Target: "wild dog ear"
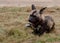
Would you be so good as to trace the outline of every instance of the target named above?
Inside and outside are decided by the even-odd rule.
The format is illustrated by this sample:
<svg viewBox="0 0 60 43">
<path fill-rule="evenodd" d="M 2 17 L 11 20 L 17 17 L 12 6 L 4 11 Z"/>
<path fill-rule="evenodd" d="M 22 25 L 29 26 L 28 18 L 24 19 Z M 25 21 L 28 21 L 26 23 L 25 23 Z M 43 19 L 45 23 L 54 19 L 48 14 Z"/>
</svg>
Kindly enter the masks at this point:
<svg viewBox="0 0 60 43">
<path fill-rule="evenodd" d="M 39 12 L 40 14 L 44 13 L 42 12 L 48 7 L 46 7 L 42 8 Z"/>
<path fill-rule="evenodd" d="M 32 10 L 36 9 L 34 4 L 32 4 L 31 8 L 32 6 Z"/>
</svg>

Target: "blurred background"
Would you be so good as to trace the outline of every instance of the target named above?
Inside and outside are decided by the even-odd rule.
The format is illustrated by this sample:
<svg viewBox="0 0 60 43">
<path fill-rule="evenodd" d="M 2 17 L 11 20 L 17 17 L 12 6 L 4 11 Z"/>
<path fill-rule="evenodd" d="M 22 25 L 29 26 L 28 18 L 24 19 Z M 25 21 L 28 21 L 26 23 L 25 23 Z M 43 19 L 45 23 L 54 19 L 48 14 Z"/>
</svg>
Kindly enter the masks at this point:
<svg viewBox="0 0 60 43">
<path fill-rule="evenodd" d="M 47 6 L 49 7 L 54 6 L 60 6 L 59 3 L 60 5 L 60 0 L 0 0 L 0 6 L 31 6 L 29 5 L 34 4 L 42 6 Z"/>
</svg>

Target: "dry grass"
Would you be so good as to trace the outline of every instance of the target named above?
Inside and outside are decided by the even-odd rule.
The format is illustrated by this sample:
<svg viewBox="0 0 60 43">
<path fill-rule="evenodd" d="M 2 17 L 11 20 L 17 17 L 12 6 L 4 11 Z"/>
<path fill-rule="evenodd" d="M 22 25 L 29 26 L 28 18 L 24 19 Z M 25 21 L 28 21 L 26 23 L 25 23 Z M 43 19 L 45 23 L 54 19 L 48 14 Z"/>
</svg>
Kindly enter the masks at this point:
<svg viewBox="0 0 60 43">
<path fill-rule="evenodd" d="M 26 28 L 25 25 L 28 21 L 29 11 L 30 13 L 31 9 L 30 7 L 22 7 L 24 8 L 16 7 L 3 7 L 1 8 L 0 9 L 0 43 L 59 43 L 60 41 L 60 8 L 58 7 L 59 8 L 54 8 L 56 7 L 46 9 L 44 13 L 47 14 L 48 14 L 53 17 L 54 21 L 55 19 L 56 27 L 55 25 L 56 29 L 56 32 L 54 33 L 55 32 L 47 34 L 45 33 L 44 35 L 40 36 L 40 37 L 35 35 L 31 33 L 33 31 L 29 28 Z M 38 6 L 37 9 L 40 9 Z"/>
</svg>

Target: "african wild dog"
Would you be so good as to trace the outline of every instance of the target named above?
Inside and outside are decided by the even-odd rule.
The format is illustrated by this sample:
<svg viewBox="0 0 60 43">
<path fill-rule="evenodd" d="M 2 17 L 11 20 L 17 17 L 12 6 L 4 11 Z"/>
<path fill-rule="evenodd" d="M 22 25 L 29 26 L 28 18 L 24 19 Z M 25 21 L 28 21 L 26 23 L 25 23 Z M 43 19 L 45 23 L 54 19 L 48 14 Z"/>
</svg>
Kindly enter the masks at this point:
<svg viewBox="0 0 60 43">
<path fill-rule="evenodd" d="M 36 31 L 42 33 L 46 32 L 48 33 L 51 32 L 54 29 L 55 23 L 54 20 L 52 19 L 52 17 L 49 16 L 45 16 L 43 15 L 43 12 L 47 7 L 45 7 L 39 10 L 37 10 L 34 5 L 32 5 L 32 10 L 30 16 L 29 16 L 29 21 L 34 28 L 34 31 Z M 40 28 L 38 29 L 38 27 Z M 39 26 L 40 26 L 40 27 Z M 38 31 L 37 30 L 38 30 Z"/>
</svg>

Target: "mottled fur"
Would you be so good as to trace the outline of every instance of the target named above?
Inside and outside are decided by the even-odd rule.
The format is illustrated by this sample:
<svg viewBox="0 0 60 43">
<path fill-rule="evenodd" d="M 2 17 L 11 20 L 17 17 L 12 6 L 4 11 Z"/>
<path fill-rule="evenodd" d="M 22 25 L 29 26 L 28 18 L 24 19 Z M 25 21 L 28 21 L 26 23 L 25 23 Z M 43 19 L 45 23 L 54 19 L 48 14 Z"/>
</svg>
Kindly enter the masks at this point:
<svg viewBox="0 0 60 43">
<path fill-rule="evenodd" d="M 32 11 L 29 17 L 29 21 L 34 28 L 34 31 L 37 32 L 42 33 L 47 32 L 47 33 L 51 32 L 54 28 L 55 24 L 54 19 L 53 21 L 52 17 L 48 16 L 44 16 L 43 13 L 43 12 L 47 7 L 42 8 L 41 10 L 37 11 L 34 5 L 32 5 Z M 38 27 L 38 26 L 40 26 L 39 30 Z"/>
</svg>

